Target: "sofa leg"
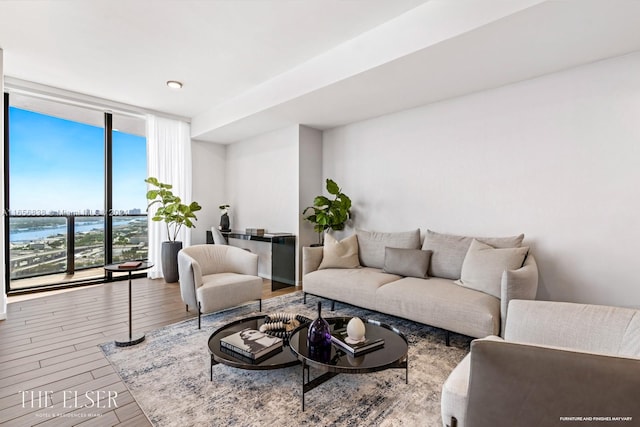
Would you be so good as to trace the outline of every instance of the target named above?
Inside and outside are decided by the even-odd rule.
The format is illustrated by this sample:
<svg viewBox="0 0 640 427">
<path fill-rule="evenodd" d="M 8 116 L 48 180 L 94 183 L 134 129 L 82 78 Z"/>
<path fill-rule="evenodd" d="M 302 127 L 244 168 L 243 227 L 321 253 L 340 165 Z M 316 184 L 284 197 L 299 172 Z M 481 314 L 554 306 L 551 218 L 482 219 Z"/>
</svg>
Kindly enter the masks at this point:
<svg viewBox="0 0 640 427">
<path fill-rule="evenodd" d="M 262 312 L 262 299 L 259 299 L 259 311 Z"/>
<path fill-rule="evenodd" d="M 450 345 L 450 331 L 446 330 L 445 333 L 445 342 L 447 347 L 451 346 Z"/>
<path fill-rule="evenodd" d="M 202 303 L 198 302 L 198 329 L 201 329 L 201 304 Z"/>
<path fill-rule="evenodd" d="M 457 420 L 456 418 L 452 416 L 451 419 L 451 424 L 447 426 L 449 427 L 457 427 Z"/>
<path fill-rule="evenodd" d="M 303 304 L 306 304 L 307 294 L 306 292 L 303 292 Z"/>
<path fill-rule="evenodd" d="M 189 307 L 187 303 L 186 305 L 186 311 L 188 312 L 189 311 Z"/>
<path fill-rule="evenodd" d="M 333 299 L 331 302 L 331 311 L 334 311 L 335 309 L 335 302 Z"/>
</svg>

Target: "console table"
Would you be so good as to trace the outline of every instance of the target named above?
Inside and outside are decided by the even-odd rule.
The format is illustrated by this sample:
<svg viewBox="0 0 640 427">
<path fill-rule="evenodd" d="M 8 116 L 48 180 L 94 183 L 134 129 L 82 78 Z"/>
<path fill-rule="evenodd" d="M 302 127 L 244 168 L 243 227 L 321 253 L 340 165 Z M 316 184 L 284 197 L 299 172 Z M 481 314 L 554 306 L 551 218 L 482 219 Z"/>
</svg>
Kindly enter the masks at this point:
<svg viewBox="0 0 640 427">
<path fill-rule="evenodd" d="M 272 290 L 276 290 L 291 286 L 295 286 L 296 282 L 296 253 L 295 249 L 296 245 L 296 236 L 288 233 L 266 233 L 262 235 L 249 234 L 239 231 L 232 231 L 228 232 L 221 232 L 227 241 L 231 238 L 263 242 L 269 243 L 271 247 L 271 274 Z M 206 231 L 206 242 L 213 245 L 213 237 L 211 231 Z"/>
</svg>

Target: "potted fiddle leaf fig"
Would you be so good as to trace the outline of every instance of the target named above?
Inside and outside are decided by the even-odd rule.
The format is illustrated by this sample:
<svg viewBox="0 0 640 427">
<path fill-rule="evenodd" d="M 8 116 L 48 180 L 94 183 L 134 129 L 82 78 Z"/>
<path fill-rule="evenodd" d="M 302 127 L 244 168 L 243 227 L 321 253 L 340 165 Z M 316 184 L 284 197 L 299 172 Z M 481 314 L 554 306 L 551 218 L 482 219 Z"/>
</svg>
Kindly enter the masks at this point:
<svg viewBox="0 0 640 427">
<path fill-rule="evenodd" d="M 149 202 L 147 210 L 152 206 L 158 204 L 159 206 L 151 219 L 154 221 L 161 221 L 166 224 L 166 228 L 168 241 L 162 242 L 161 253 L 161 261 L 163 274 L 165 281 L 169 283 L 178 281 L 177 253 L 182 249 L 182 241 L 176 241 L 179 232 L 182 227 L 193 228 L 197 219 L 195 212 L 201 210 L 201 206 L 196 201 L 192 202 L 188 205 L 182 203 L 180 197 L 174 195 L 171 190 L 173 185 L 160 182 L 155 177 L 150 177 L 144 180 L 148 184 L 154 187 L 147 192 L 146 197 Z"/>
<path fill-rule="evenodd" d="M 313 205 L 304 209 L 303 215 L 309 211 L 313 212 L 304 219 L 314 224 L 314 230 L 318 233 L 319 241 L 318 245 L 322 245 L 323 241 L 324 232 L 328 230 L 343 230 L 350 217 L 350 211 L 352 203 L 349 197 L 343 193 L 337 183 L 331 179 L 326 179 L 326 188 L 328 193 L 334 197 L 330 198 L 322 195 L 315 197 Z"/>
</svg>

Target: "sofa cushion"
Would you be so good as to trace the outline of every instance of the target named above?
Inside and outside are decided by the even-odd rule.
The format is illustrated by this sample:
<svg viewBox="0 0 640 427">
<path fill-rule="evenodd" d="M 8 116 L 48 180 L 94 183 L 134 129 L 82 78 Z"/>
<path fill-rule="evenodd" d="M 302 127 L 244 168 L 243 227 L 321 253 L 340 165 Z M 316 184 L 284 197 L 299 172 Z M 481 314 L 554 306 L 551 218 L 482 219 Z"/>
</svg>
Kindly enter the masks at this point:
<svg viewBox="0 0 640 427">
<path fill-rule="evenodd" d="M 355 268 L 360 266 L 358 256 L 358 241 L 356 235 L 353 235 L 339 241 L 330 234 L 326 234 L 324 242 L 323 255 L 322 261 L 318 269 L 337 268 Z"/>
<path fill-rule="evenodd" d="M 429 276 L 445 278 L 456 280 L 460 278 L 463 261 L 474 237 L 462 236 L 438 233 L 430 230 L 427 230 L 422 250 L 433 250 L 429 272 Z M 475 239 L 492 246 L 495 248 L 507 248 L 520 247 L 524 238 L 523 233 L 517 236 L 505 237 L 476 237 Z"/>
<path fill-rule="evenodd" d="M 488 335 L 497 335 L 500 330 L 500 300 L 496 297 L 459 286 L 450 280 L 432 277 L 427 280 L 408 277 L 381 286 L 376 293 L 376 310 L 466 335 L 473 337 L 484 337 Z"/>
<path fill-rule="evenodd" d="M 394 281 L 401 279 L 401 276 L 385 273 L 378 269 L 364 267 L 356 269 L 327 269 L 314 271 L 304 276 L 303 281 L 303 291 L 315 295 L 355 305 L 361 307 L 371 309 L 375 309 L 375 294 L 377 289 L 381 286 Z"/>
<path fill-rule="evenodd" d="M 364 266 L 382 269 L 384 266 L 385 248 L 388 247 L 411 249 L 418 249 L 420 246 L 420 230 L 418 229 L 412 231 L 402 232 L 381 232 L 361 230 L 357 229 L 356 232 L 359 248 L 360 265 Z"/>
<path fill-rule="evenodd" d="M 528 252 L 529 247 L 509 248 L 496 248 L 473 239 L 463 263 L 460 280 L 455 282 L 462 286 L 490 294 L 499 298 L 501 297 L 501 281 L 502 275 L 505 270 L 514 270 L 521 267 Z"/>
<path fill-rule="evenodd" d="M 252 300 L 261 298 L 263 281 L 261 277 L 249 275 L 232 273 L 219 273 L 202 276 L 203 284 L 196 289 L 197 300 L 201 303 L 201 309 L 203 313 L 215 312 L 225 308 L 231 307 Z"/>
<path fill-rule="evenodd" d="M 386 273 L 390 273 L 408 277 L 426 278 L 430 259 L 432 252 L 418 249 L 407 249 L 386 247 L 385 250 L 384 266 L 383 271 Z"/>
</svg>

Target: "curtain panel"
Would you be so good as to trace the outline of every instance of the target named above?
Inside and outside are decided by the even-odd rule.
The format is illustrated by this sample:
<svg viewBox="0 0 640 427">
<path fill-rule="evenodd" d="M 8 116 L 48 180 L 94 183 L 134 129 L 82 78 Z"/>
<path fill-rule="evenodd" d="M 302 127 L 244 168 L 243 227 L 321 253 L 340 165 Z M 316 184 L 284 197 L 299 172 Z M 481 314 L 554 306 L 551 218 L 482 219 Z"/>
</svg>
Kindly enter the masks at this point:
<svg viewBox="0 0 640 427">
<path fill-rule="evenodd" d="M 192 172 L 190 126 L 186 122 L 158 117 L 153 115 L 147 115 L 147 176 L 156 177 L 160 182 L 171 184 L 173 193 L 182 199 L 183 203 L 188 204 L 192 202 Z M 161 243 L 168 240 L 167 232 L 165 223 L 150 220 L 157 209 L 155 205 L 148 210 L 148 227 L 149 249 L 148 260 L 155 265 L 148 272 L 148 277 L 153 279 L 163 277 L 161 266 Z M 183 226 L 176 240 L 182 242 L 184 247 L 190 246 L 191 240 L 191 229 Z"/>
</svg>

